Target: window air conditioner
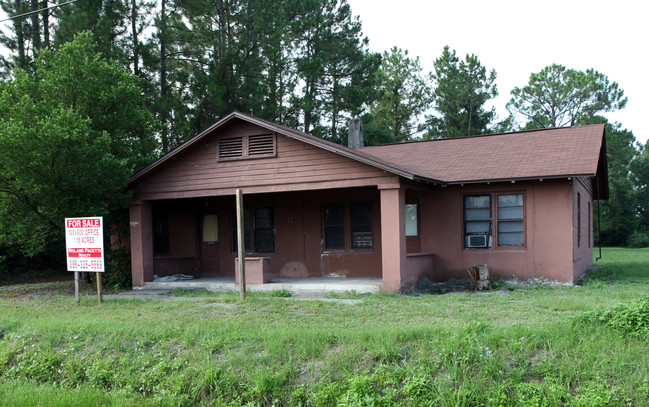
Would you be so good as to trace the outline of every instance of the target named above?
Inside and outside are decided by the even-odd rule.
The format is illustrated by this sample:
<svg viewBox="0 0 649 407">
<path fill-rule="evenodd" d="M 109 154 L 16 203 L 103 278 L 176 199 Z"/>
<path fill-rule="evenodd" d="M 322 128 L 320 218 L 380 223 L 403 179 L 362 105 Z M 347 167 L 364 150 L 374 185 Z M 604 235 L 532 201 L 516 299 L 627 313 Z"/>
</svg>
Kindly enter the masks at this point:
<svg viewBox="0 0 649 407">
<path fill-rule="evenodd" d="M 487 242 L 488 236 L 486 235 L 470 235 L 472 236 L 468 236 L 468 243 L 467 247 L 477 247 L 482 248 L 487 247 Z"/>
</svg>

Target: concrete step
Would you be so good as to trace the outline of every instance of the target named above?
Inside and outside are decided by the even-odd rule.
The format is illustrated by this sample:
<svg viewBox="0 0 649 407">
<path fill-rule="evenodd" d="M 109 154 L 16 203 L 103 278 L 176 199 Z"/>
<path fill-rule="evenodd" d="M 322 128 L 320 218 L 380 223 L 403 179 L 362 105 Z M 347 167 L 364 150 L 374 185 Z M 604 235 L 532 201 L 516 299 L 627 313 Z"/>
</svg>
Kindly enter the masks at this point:
<svg viewBox="0 0 649 407">
<path fill-rule="evenodd" d="M 359 294 L 378 293 L 383 280 L 379 278 L 274 278 L 271 283 L 263 284 L 246 284 L 247 291 L 264 292 L 276 290 L 286 290 L 292 293 L 298 293 L 302 291 L 318 291 L 324 293 L 332 292 L 338 294 L 343 294 L 349 292 L 353 292 Z M 209 291 L 235 291 L 239 290 L 239 286 L 235 284 L 234 278 L 200 278 L 192 280 L 185 280 L 170 282 L 146 282 L 141 289 L 154 290 L 173 290 L 178 288 L 191 289 L 198 289 L 203 288 Z"/>
</svg>

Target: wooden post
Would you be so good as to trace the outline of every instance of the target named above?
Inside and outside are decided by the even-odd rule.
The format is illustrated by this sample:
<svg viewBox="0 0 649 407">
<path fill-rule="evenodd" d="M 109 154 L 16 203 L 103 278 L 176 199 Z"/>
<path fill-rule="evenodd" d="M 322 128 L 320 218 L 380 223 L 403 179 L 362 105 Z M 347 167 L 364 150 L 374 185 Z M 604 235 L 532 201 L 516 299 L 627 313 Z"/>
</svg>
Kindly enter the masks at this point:
<svg viewBox="0 0 649 407">
<path fill-rule="evenodd" d="M 102 295 L 101 272 L 97 272 L 96 274 L 97 286 L 98 304 L 101 304 L 103 301 Z"/>
<path fill-rule="evenodd" d="M 245 279 L 245 252 L 244 229 L 244 215 L 242 191 L 241 189 L 236 189 L 236 203 L 237 223 L 237 227 L 238 271 L 240 286 L 240 299 L 244 301 L 246 292 Z"/>
<path fill-rule="evenodd" d="M 75 271 L 74 273 L 75 285 L 75 298 L 76 304 L 80 305 L 79 288 L 79 271 Z"/>
</svg>

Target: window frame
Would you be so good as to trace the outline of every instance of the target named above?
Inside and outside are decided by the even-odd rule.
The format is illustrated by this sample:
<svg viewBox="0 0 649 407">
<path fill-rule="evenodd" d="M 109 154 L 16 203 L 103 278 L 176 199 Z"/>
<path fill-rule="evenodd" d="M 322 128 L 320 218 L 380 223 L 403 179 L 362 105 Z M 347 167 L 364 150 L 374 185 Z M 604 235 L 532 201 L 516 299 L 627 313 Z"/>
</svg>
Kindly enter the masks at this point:
<svg viewBox="0 0 649 407">
<path fill-rule="evenodd" d="M 222 137 L 217 140 L 216 153 L 216 161 L 219 162 L 256 159 L 274 157 L 277 155 L 277 137 L 275 132 L 269 132 L 271 133 L 247 134 L 241 134 Z M 235 139 L 241 139 L 241 155 L 232 155 L 222 156 L 222 143 Z M 251 144 L 254 144 L 256 138 L 263 138 L 266 137 L 270 137 L 270 142 L 268 146 L 263 146 L 259 147 L 260 153 L 255 153 L 251 154 Z"/>
<path fill-rule="evenodd" d="M 276 233 L 274 217 L 274 207 L 249 207 L 244 209 L 244 249 L 246 254 L 264 254 L 262 255 L 274 254 L 276 249 Z M 236 254 L 238 253 L 236 208 L 231 210 L 231 253 Z M 272 233 L 272 250 L 259 250 L 258 232 L 262 230 L 270 230 Z M 257 218 L 257 211 L 270 211 L 270 227 L 256 228 Z"/>
<path fill-rule="evenodd" d="M 351 246 L 351 250 L 366 249 L 373 249 L 374 244 L 373 225 L 373 219 L 374 221 L 372 205 L 371 201 L 363 201 L 361 202 L 351 202 L 348 204 L 350 233 L 349 232 Z M 369 222 L 355 222 L 354 219 L 353 213 L 369 216 Z M 365 234 L 369 233 L 370 238 L 367 242 L 361 235 L 359 242 L 354 236 L 359 233 L 363 233 Z M 359 208 L 367 204 L 368 213 L 364 214 L 358 210 L 353 211 L 352 206 Z M 359 232 L 358 228 L 365 229 L 363 228 L 368 228 L 369 232 L 360 230 Z M 357 246 L 357 244 L 361 244 L 369 242 L 369 245 L 361 245 Z"/>
<path fill-rule="evenodd" d="M 576 202 L 577 208 L 577 248 L 581 248 L 581 217 L 581 196 L 580 192 L 577 192 L 577 204 Z"/>
<path fill-rule="evenodd" d="M 321 206 L 321 253 L 338 252 L 373 252 L 376 243 L 375 228 L 375 206 L 373 200 L 356 200 L 352 201 L 341 201 L 323 202 Z M 363 205 L 365 204 L 369 205 L 369 224 L 365 223 L 352 224 L 351 207 L 354 205 Z M 327 238 L 326 231 L 328 227 L 339 227 L 342 226 L 343 232 L 343 245 L 339 247 L 327 247 Z M 343 224 L 329 225 L 326 224 L 326 207 L 330 205 L 333 206 L 342 206 L 343 212 Z M 371 239 L 368 247 L 355 247 L 353 232 L 354 227 L 369 227 L 369 232 L 356 232 L 359 233 L 370 233 Z"/>
<path fill-rule="evenodd" d="M 520 191 L 494 191 L 485 193 L 479 192 L 462 194 L 462 244 L 463 250 L 509 250 L 522 249 L 526 248 L 527 242 L 527 226 L 526 228 L 527 217 L 526 192 Z M 466 203 L 465 197 L 477 197 L 479 196 L 488 196 L 490 207 L 490 230 L 487 234 L 488 241 L 486 247 L 469 247 L 467 238 L 469 235 L 466 230 L 467 222 L 479 222 L 479 220 L 467 220 Z M 499 219 L 498 212 L 498 197 L 504 195 L 522 195 L 522 207 L 523 217 L 514 219 Z M 523 232 L 522 244 L 513 245 L 501 244 L 499 234 L 499 222 L 522 222 Z M 474 233 L 475 236 L 480 233 Z"/>
<path fill-rule="evenodd" d="M 526 213 L 525 208 L 525 194 L 521 192 L 505 192 L 501 193 L 495 193 L 496 199 L 496 225 L 497 247 L 524 247 L 526 242 L 525 223 L 525 217 Z M 500 208 L 498 198 L 507 195 L 520 195 L 522 200 L 521 208 L 522 214 L 522 218 L 515 218 L 501 219 L 498 211 Z M 501 244 L 501 239 L 500 232 L 501 223 L 511 223 L 520 222 L 522 226 L 522 242 L 519 244 Z M 513 207 L 519 207 L 517 206 L 510 206 Z"/>
<path fill-rule="evenodd" d="M 347 246 L 346 229 L 347 222 L 346 207 L 345 203 L 335 202 L 323 203 L 322 208 L 322 251 L 328 251 L 345 250 Z M 342 222 L 336 222 L 328 223 L 327 211 L 329 207 L 339 207 L 342 211 Z M 334 240 L 342 239 L 342 245 L 332 246 L 328 246 L 328 241 L 331 241 L 327 237 L 327 230 L 329 229 L 342 230 L 341 237 L 335 235 Z"/>
<path fill-rule="evenodd" d="M 462 196 L 463 219 L 462 223 L 463 231 L 463 245 L 464 249 L 479 249 L 481 250 L 493 248 L 493 239 L 494 231 L 492 194 L 488 193 L 477 193 L 475 194 L 466 194 Z M 488 197 L 489 207 L 489 216 L 488 220 L 489 224 L 489 228 L 488 232 L 468 232 L 467 229 L 469 224 L 474 223 L 474 224 L 487 222 L 487 219 L 473 219 L 469 220 L 467 214 L 467 209 L 481 209 L 479 208 L 467 208 L 467 199 L 472 197 Z M 468 244 L 470 236 L 486 236 L 487 241 L 485 246 L 480 246 L 472 247 Z"/>
<path fill-rule="evenodd" d="M 171 251 L 170 236 L 170 226 L 169 215 L 165 213 L 154 213 L 152 217 L 153 256 L 162 256 L 169 255 Z"/>
</svg>

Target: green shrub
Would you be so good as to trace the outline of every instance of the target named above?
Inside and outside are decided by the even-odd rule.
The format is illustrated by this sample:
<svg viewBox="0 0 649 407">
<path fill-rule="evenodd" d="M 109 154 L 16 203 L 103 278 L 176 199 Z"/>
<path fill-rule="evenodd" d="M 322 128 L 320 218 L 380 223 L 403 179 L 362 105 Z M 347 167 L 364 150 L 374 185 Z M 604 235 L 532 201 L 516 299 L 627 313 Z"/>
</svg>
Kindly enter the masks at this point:
<svg viewBox="0 0 649 407">
<path fill-rule="evenodd" d="M 603 324 L 623 333 L 633 336 L 640 337 L 649 337 L 649 297 L 629 304 L 620 304 L 610 308 L 603 308 L 585 312 L 580 316 L 580 320 L 590 322 Z"/>
<path fill-rule="evenodd" d="M 288 290 L 284 289 L 276 289 L 278 290 L 273 290 L 268 293 L 268 297 L 288 298 L 292 297 L 292 293 Z"/>
<path fill-rule="evenodd" d="M 649 247 L 649 233 L 636 231 L 629 236 L 627 245 L 631 248 L 642 248 Z"/>
</svg>

